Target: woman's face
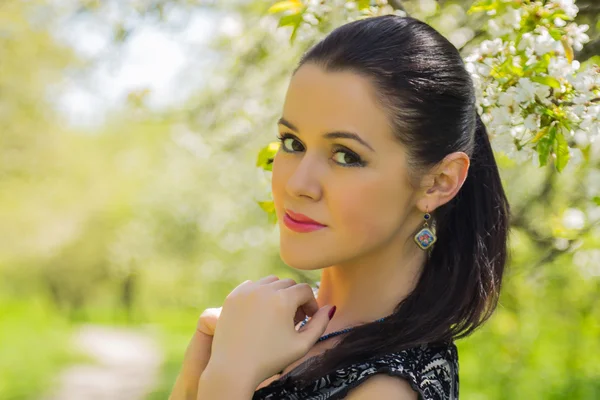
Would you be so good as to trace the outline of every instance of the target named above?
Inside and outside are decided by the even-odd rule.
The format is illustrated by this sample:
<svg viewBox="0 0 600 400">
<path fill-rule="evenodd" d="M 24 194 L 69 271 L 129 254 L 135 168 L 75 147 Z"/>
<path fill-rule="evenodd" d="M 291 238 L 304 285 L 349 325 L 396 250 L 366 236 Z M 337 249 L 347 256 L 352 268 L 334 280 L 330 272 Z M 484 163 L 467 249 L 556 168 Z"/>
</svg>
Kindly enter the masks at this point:
<svg viewBox="0 0 600 400">
<path fill-rule="evenodd" d="M 363 77 L 351 72 L 326 73 L 319 66 L 304 64 L 291 79 L 284 103 L 282 118 L 278 124 L 279 136 L 285 138 L 273 161 L 272 190 L 280 232 L 281 259 L 293 268 L 312 270 L 358 259 L 385 246 L 397 244 L 410 238 L 415 232 L 403 232 L 401 227 L 409 215 L 418 213 L 414 201 L 415 189 L 409 184 L 404 147 L 393 137 L 386 113 L 376 105 L 371 84 Z M 306 233 L 300 233 L 290 229 L 284 222 L 286 210 L 303 214 L 325 225 L 322 229 Z M 325 138 L 329 132 L 346 132 L 356 134 L 360 140 L 348 138 Z"/>
</svg>

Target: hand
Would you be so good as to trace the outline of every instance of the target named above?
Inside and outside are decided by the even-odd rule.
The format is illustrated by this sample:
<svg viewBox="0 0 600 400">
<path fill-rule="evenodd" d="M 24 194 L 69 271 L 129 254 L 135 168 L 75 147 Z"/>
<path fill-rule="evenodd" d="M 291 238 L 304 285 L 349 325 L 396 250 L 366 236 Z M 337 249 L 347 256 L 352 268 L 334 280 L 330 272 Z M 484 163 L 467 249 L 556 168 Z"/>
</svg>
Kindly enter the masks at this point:
<svg viewBox="0 0 600 400">
<path fill-rule="evenodd" d="M 171 393 L 169 400 L 189 399 L 195 399 L 197 396 L 200 378 L 209 363 L 214 332 L 222 307 L 217 308 L 208 308 L 202 313 L 197 323 L 197 327 L 185 353 L 182 367 Z"/>
<path fill-rule="evenodd" d="M 208 308 L 204 310 L 199 319 L 197 325 L 197 331 L 203 334 L 208 336 L 213 337 L 217 322 L 222 311 L 222 306 L 217 308 Z M 296 325 L 304 320 L 307 315 L 302 309 L 298 309 L 294 319 Z"/>
<path fill-rule="evenodd" d="M 277 276 L 270 276 L 254 282 L 248 280 L 240 284 L 226 297 L 214 333 L 210 365 L 230 372 L 235 371 L 248 377 L 250 386 L 256 386 L 265 379 L 272 376 L 302 357 L 310 350 L 324 332 L 329 322 L 328 312 L 333 307 L 328 305 L 319 309 L 311 287 L 304 283 L 298 284 L 292 279 L 279 280 Z M 301 329 L 297 331 L 294 326 L 306 316 L 311 316 L 310 321 Z"/>
<path fill-rule="evenodd" d="M 216 325 L 222 310 L 222 306 L 217 308 L 206 308 L 201 315 L 197 324 L 197 331 L 208 336 L 214 336 L 214 333 Z"/>
</svg>

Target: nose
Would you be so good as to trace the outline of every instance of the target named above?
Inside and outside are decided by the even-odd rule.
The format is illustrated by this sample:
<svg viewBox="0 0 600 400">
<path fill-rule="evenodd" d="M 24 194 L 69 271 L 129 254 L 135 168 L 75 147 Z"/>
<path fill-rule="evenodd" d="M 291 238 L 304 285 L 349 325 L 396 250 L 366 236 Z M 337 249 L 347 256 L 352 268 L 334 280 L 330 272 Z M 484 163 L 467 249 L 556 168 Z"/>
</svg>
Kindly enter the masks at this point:
<svg viewBox="0 0 600 400">
<path fill-rule="evenodd" d="M 321 197 L 322 189 L 321 179 L 323 175 L 323 171 L 321 171 L 317 161 L 309 158 L 305 155 L 297 165 L 288 179 L 286 185 L 286 192 L 293 197 L 307 197 L 317 201 Z"/>
</svg>

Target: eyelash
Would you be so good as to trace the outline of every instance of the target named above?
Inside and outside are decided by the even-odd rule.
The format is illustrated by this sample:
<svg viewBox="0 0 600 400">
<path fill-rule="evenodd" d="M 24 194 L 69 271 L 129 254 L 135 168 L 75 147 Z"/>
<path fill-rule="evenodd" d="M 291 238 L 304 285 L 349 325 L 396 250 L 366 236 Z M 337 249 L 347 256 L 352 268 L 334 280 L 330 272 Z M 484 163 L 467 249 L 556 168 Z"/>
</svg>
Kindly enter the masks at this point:
<svg viewBox="0 0 600 400">
<path fill-rule="evenodd" d="M 358 160 L 356 162 L 349 164 L 342 164 L 336 161 L 333 161 L 337 164 L 343 167 L 348 168 L 363 167 L 368 164 L 363 160 L 355 153 L 345 148 L 337 146 L 333 149 L 332 154 L 337 154 L 335 153 L 341 152 L 345 153 Z M 287 150 L 284 145 L 284 141 L 290 138 L 295 140 L 299 140 L 295 136 L 288 133 L 286 133 L 276 137 L 281 143 L 281 147 L 285 153 L 294 153 L 294 151 Z"/>
</svg>

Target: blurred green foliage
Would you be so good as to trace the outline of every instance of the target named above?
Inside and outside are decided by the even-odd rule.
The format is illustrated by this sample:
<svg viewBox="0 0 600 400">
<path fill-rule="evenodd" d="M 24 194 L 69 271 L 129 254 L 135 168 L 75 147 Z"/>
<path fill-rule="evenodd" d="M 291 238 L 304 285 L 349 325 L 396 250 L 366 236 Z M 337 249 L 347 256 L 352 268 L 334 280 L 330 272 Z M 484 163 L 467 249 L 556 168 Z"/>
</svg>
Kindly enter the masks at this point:
<svg viewBox="0 0 600 400">
<path fill-rule="evenodd" d="M 272 274 L 312 282 L 319 273 L 304 274 L 284 266 L 278 256 L 278 236 L 264 211 L 269 211 L 269 172 L 260 168 L 269 156 L 256 159 L 258 151 L 274 139 L 288 77 L 304 48 L 290 44 L 289 33 L 263 21 L 272 2 L 261 1 L 216 3 L 166 0 L 122 5 L 121 12 L 129 17 L 115 23 L 115 51 L 144 23 L 163 24 L 171 11 L 197 9 L 239 16 L 242 35 L 216 35 L 210 47 L 219 57 L 205 84 L 183 103 L 157 112 L 146 105 L 147 91 L 136 91 L 110 115 L 102 126 L 93 130 L 69 126 L 54 104 L 68 77 L 88 75 L 94 60 L 75 52 L 52 34 L 66 15 L 86 15 L 101 19 L 107 6 L 98 1 L 81 2 L 73 9 L 38 0 L 27 2 L 7 0 L 0 3 L 0 398 L 10 400 L 32 399 L 44 392 L 62 366 L 80 359 L 69 347 L 70 334 L 82 323 L 120 324 L 134 327 L 151 324 L 156 328 L 166 356 L 163 375 L 149 399 L 165 399 L 169 393 L 200 312 L 206 307 L 219 306 L 228 292 L 242 281 Z M 560 175 L 550 167 L 538 168 L 498 155 L 515 216 L 511 242 L 512 256 L 498 310 L 488 323 L 471 337 L 459 342 L 462 396 L 468 399 L 583 399 L 600 398 L 600 315 L 599 294 L 600 234 L 597 225 L 574 229 L 564 222 L 564 212 L 583 205 L 590 183 L 581 178 L 599 165 L 567 166 Z M 469 1 L 439 1 L 431 8 L 406 0 L 405 8 L 450 36 L 453 31 L 471 29 L 473 44 L 485 37 L 479 17 L 466 18 Z M 580 18 L 594 21 L 598 14 L 593 2 L 580 2 L 589 6 Z"/>
<path fill-rule="evenodd" d="M 43 392 L 53 379 L 58 368 L 63 367 L 71 363 L 82 361 L 82 357 L 74 352 L 69 345 L 68 339 L 72 328 L 69 320 L 53 310 L 51 305 L 44 299 L 36 298 L 30 298 L 26 301 L 0 297 L 2 307 L 0 309 L 0 377 L 0 399 L 26 399 L 33 398 Z"/>
</svg>

